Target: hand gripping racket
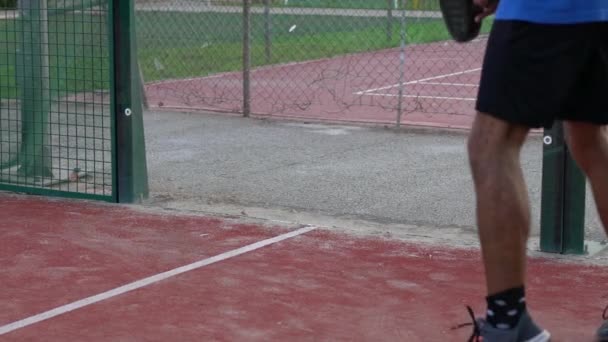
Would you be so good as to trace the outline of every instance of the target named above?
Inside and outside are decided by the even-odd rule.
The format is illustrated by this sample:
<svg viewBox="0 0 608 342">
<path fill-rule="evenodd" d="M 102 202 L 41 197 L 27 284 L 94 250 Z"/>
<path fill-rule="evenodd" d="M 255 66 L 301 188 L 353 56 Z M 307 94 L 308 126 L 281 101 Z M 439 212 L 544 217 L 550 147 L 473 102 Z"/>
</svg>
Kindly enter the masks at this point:
<svg viewBox="0 0 608 342">
<path fill-rule="evenodd" d="M 455 41 L 463 43 L 473 40 L 479 35 L 481 27 L 481 22 L 479 23 L 475 22 L 475 17 L 479 14 L 483 12 L 484 9 L 474 4 L 473 0 L 439 0 L 442 13 L 446 26 L 450 34 Z M 495 4 L 499 0 L 489 0 L 489 5 Z"/>
</svg>

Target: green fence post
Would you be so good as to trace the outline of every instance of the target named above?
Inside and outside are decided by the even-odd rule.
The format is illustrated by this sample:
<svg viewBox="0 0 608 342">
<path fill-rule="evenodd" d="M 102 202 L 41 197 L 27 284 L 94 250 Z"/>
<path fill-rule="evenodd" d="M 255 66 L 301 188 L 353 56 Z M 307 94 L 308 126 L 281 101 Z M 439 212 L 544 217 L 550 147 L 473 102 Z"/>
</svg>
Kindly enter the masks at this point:
<svg viewBox="0 0 608 342">
<path fill-rule="evenodd" d="M 270 63 L 272 59 L 272 19 L 270 9 L 271 5 L 269 0 L 264 0 L 264 25 L 265 47 L 265 59 L 266 63 Z"/>
<path fill-rule="evenodd" d="M 564 241 L 562 247 L 562 253 L 567 254 L 585 254 L 585 226 L 586 178 L 584 174 L 572 157 L 566 147 L 565 178 L 564 190 L 566 195 L 564 198 Z"/>
<path fill-rule="evenodd" d="M 243 117 L 250 117 L 251 113 L 251 0 L 243 0 L 243 40 L 242 44 L 243 62 Z"/>
<path fill-rule="evenodd" d="M 134 0 L 112 0 L 113 41 L 114 45 L 113 50 L 114 75 L 113 79 L 114 99 L 116 163 L 116 198 L 118 202 L 127 203 L 138 202 L 148 197 L 149 193 L 144 132 L 142 96 L 138 80 L 139 76 L 135 29 Z"/>
<path fill-rule="evenodd" d="M 50 107 L 48 35 L 48 18 L 46 0 L 19 0 L 20 42 L 18 54 L 18 60 L 21 64 L 17 69 L 17 81 L 20 87 L 21 105 L 22 143 L 18 161 L 19 167 L 18 174 L 27 177 L 52 177 L 51 164 L 51 158 L 49 149 L 48 122 Z"/>
<path fill-rule="evenodd" d="M 392 41 L 393 25 L 393 6 L 394 8 L 393 0 L 387 0 L 387 41 L 390 42 Z"/>
<path fill-rule="evenodd" d="M 541 251 L 552 253 L 575 254 L 584 254 L 585 189 L 585 177 L 572 158 L 565 142 L 562 122 L 558 122 L 550 129 L 546 130 L 544 137 L 542 189 L 541 218 Z"/>
</svg>

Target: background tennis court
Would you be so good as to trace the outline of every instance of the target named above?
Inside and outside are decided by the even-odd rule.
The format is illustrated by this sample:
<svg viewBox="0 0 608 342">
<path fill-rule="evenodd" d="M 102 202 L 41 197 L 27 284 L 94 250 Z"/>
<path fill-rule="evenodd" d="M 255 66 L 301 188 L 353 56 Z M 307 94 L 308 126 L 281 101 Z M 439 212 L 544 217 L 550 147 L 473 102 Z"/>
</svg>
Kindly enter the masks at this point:
<svg viewBox="0 0 608 342">
<path fill-rule="evenodd" d="M 301 1 L 286 5 L 274 2 L 253 4 L 250 14 L 250 24 L 244 26 L 242 8 L 213 2 L 206 4 L 187 2 L 155 3 L 140 3 L 137 8 L 138 32 L 141 65 L 148 103 L 153 108 L 189 110 L 208 110 L 241 114 L 334 121 L 351 121 L 381 123 L 399 123 L 467 128 L 472 112 L 469 104 L 457 100 L 462 89 L 426 83 L 410 87 L 406 84 L 414 80 L 446 75 L 480 66 L 484 48 L 482 38 L 477 45 L 461 45 L 452 43 L 433 2 L 410 3 L 405 11 L 398 3 L 397 9 L 388 3 L 357 1 L 336 3 Z M 403 91 L 405 96 L 371 94 L 366 90 L 403 83 L 393 90 Z M 461 76 L 464 83 L 477 83 L 476 75 Z M 250 57 L 249 65 L 243 65 L 243 55 Z M 486 21 L 483 31 L 487 32 L 492 22 Z M 248 32 L 248 39 L 243 40 L 243 31 Z"/>
</svg>

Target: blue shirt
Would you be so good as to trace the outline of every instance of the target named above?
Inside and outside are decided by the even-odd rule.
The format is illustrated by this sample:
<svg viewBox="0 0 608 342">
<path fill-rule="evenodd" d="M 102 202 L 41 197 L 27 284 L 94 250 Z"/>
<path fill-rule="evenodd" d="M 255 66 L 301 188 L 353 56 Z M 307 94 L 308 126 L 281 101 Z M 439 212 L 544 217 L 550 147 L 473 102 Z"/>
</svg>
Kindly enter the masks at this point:
<svg viewBox="0 0 608 342">
<path fill-rule="evenodd" d="M 495 18 L 498 20 L 520 20 L 538 23 L 553 24 L 567 24 L 591 22 L 608 21 L 608 0 L 501 0 Z"/>
</svg>

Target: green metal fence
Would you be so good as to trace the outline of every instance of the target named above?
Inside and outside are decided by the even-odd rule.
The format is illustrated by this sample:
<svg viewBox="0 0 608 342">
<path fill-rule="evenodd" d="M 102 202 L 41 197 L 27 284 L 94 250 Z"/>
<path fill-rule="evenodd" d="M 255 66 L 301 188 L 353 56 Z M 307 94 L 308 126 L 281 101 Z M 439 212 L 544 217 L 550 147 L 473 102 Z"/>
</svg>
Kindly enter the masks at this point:
<svg viewBox="0 0 608 342">
<path fill-rule="evenodd" d="M 19 0 L 14 9 L 0 11 L 0 189 L 40 194 L 119 201 L 118 180 L 126 171 L 117 164 L 118 148 L 124 145 L 117 135 L 118 101 L 129 101 L 116 95 L 117 90 L 129 85 L 115 83 L 115 60 L 130 52 L 129 46 L 117 56 L 113 47 L 116 33 L 114 20 L 120 10 L 109 0 Z M 141 110 L 134 109 L 134 117 L 141 122 Z M 143 164 L 139 171 L 145 171 L 145 159 L 140 160 Z M 144 179 L 146 173 L 139 173 Z"/>
<path fill-rule="evenodd" d="M 586 179 L 584 174 L 573 159 L 569 151 L 565 141 L 563 123 L 557 122 L 552 128 L 545 131 L 543 140 L 544 144 L 542 186 L 541 227 L 541 236 L 540 247 L 542 251 L 554 253 L 573 254 L 585 254 L 585 228 Z"/>
<path fill-rule="evenodd" d="M 484 22 L 482 38 L 476 44 L 462 45 L 451 42 L 435 0 L 287 0 L 135 0 L 138 30 L 139 59 L 150 108 L 225 111 L 247 115 L 312 117 L 326 119 L 346 114 L 362 121 L 370 120 L 399 125 L 401 116 L 411 113 L 470 115 L 469 101 L 474 95 L 478 76 L 476 68 L 481 64 L 483 52 L 482 44 L 491 25 L 491 19 Z M 459 89 L 444 86 L 451 81 L 469 84 Z M 462 71 L 460 76 L 451 75 Z"/>
<path fill-rule="evenodd" d="M 340 119 L 340 112 L 357 112 L 369 120 L 369 113 L 396 111 L 388 120 L 400 124 L 403 115 L 410 113 L 469 115 L 482 59 L 485 35 L 492 23 L 486 20 L 479 43 L 461 45 L 450 42 L 435 1 L 428 0 L 103 0 L 18 0 L 13 8 L 0 8 L 0 189 L 42 194 L 132 202 L 148 195 L 143 123 L 142 92 L 149 98 L 152 108 L 211 109 L 244 113 L 315 115 Z M 545 251 L 564 253 L 583 253 L 585 179 L 568 156 L 560 126 L 546 132 L 544 164 L 541 248 Z"/>
</svg>

